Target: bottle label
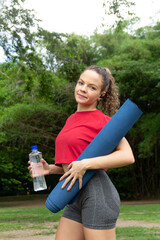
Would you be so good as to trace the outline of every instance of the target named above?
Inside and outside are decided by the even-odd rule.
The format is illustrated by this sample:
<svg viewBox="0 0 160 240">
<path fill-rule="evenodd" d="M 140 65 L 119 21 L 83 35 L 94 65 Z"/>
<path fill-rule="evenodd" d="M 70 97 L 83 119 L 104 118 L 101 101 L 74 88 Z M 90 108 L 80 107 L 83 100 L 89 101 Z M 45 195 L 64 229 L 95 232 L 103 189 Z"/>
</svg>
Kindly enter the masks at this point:
<svg viewBox="0 0 160 240">
<path fill-rule="evenodd" d="M 41 162 L 37 163 L 31 163 L 32 169 L 32 173 L 33 177 L 35 177 L 44 175 L 43 172 L 43 166 Z"/>
</svg>

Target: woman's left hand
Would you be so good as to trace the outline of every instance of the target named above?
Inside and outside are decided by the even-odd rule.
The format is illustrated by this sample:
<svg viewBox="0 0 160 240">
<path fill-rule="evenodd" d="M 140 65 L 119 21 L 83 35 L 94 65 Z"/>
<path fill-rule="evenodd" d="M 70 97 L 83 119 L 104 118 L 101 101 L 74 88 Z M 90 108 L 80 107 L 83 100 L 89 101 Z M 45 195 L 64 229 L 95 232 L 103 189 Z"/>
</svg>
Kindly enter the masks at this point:
<svg viewBox="0 0 160 240">
<path fill-rule="evenodd" d="M 74 161 L 68 165 L 68 169 L 69 169 L 60 179 L 60 181 L 64 179 L 66 177 L 67 177 L 65 181 L 62 186 L 62 188 L 66 188 L 65 187 L 70 180 L 71 180 L 71 182 L 68 188 L 67 189 L 68 192 L 72 187 L 77 179 L 79 180 L 79 189 L 83 188 L 82 187 L 82 181 L 83 175 L 84 175 L 86 171 L 85 167 L 84 160 L 80 160 L 82 161 Z"/>
</svg>

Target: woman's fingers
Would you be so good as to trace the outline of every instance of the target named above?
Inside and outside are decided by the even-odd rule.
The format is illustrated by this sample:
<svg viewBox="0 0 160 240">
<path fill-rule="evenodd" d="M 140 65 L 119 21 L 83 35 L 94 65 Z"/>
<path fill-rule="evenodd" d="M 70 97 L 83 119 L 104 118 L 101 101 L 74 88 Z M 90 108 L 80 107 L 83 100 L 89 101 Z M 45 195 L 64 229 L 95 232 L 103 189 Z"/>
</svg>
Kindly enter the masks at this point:
<svg viewBox="0 0 160 240">
<path fill-rule="evenodd" d="M 41 162 L 44 166 L 46 163 L 47 163 L 42 157 Z"/>
<path fill-rule="evenodd" d="M 29 160 L 28 163 L 29 165 L 28 170 L 31 171 L 32 167 L 31 166 L 31 162 Z"/>
<path fill-rule="evenodd" d="M 82 177 L 79 177 L 79 189 L 83 188 L 82 187 Z"/>
<path fill-rule="evenodd" d="M 77 179 L 79 180 L 79 189 L 83 188 L 82 187 L 82 179 L 80 176 L 79 178 L 74 177 L 71 182 L 68 188 L 67 187 L 67 191 L 68 191 L 72 188 L 75 183 Z"/>
<path fill-rule="evenodd" d="M 71 182 L 68 188 L 67 187 L 67 191 L 69 191 L 71 189 L 75 182 L 77 178 L 74 177 Z"/>
<path fill-rule="evenodd" d="M 71 174 L 67 179 L 66 177 L 66 179 L 62 186 L 62 189 L 65 188 L 68 183 L 72 178 Z"/>
<path fill-rule="evenodd" d="M 82 187 L 82 177 L 76 178 L 78 177 L 73 177 L 70 175 L 65 181 L 62 186 L 62 188 L 63 190 L 70 181 L 71 181 L 71 182 L 68 188 L 67 187 L 67 191 L 68 191 L 72 188 L 74 184 L 77 179 L 79 180 L 79 189 L 83 188 Z"/>
<path fill-rule="evenodd" d="M 72 167 L 72 163 L 71 162 L 68 166 L 68 170 L 69 169 Z"/>
<path fill-rule="evenodd" d="M 66 187 L 66 186 L 70 181 L 69 187 L 67 189 L 68 192 L 73 186 L 77 179 L 78 181 L 79 179 L 79 189 L 83 188 L 82 187 L 82 178 L 85 172 L 79 167 L 82 166 L 78 163 L 72 162 L 72 163 L 68 165 L 68 169 L 70 169 L 65 173 L 63 175 L 59 180 L 61 181 L 65 179 L 64 183 L 62 185 L 62 189 Z"/>
<path fill-rule="evenodd" d="M 28 169 L 31 174 L 32 172 L 32 167 L 30 166 L 29 165 Z"/>
<path fill-rule="evenodd" d="M 32 169 L 31 165 L 30 167 L 29 165 L 28 169 L 31 176 L 33 179 Z"/>
<path fill-rule="evenodd" d="M 60 176 L 62 177 L 58 180 L 60 181 L 64 179 L 65 178 L 70 175 L 69 171 L 68 170 L 67 172 L 62 175 L 64 176 Z"/>
</svg>

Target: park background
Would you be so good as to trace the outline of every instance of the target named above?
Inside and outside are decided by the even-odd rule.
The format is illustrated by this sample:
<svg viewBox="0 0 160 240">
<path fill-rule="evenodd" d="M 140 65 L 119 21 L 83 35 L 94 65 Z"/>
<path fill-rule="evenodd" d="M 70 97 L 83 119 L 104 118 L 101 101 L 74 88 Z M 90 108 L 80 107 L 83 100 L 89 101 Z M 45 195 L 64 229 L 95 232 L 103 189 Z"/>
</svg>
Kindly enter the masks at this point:
<svg viewBox="0 0 160 240">
<path fill-rule="evenodd" d="M 160 198 L 160 165 L 159 156 L 160 134 L 160 49 L 160 23 L 158 18 L 153 18 L 152 24 L 136 28 L 139 18 L 134 14 L 133 5 L 134 1 L 103 1 L 104 16 L 100 32 L 98 28 L 90 35 L 81 35 L 74 33 L 69 33 L 52 31 L 42 28 L 33 10 L 24 8 L 24 0 L 11 0 L 9 1 L 0 1 L 1 8 L 0 15 L 0 46 L 6 59 L 0 63 L 0 186 L 0 196 L 6 196 L 34 194 L 32 180 L 28 172 L 28 156 L 32 145 L 37 145 L 39 150 L 43 152 L 43 157 L 50 163 L 54 162 L 54 145 L 56 137 L 69 115 L 76 111 L 76 104 L 73 97 L 74 87 L 81 72 L 89 65 L 93 64 L 110 68 L 119 86 L 121 105 L 128 98 L 137 104 L 143 112 L 142 116 L 126 136 L 133 150 L 136 161 L 133 165 L 116 169 L 110 169 L 108 173 L 120 193 L 121 199 L 130 200 Z M 44 193 L 48 194 L 58 182 L 59 176 L 46 176 L 48 188 Z M 114 18 L 114 23 L 106 22 L 105 15 Z"/>
</svg>

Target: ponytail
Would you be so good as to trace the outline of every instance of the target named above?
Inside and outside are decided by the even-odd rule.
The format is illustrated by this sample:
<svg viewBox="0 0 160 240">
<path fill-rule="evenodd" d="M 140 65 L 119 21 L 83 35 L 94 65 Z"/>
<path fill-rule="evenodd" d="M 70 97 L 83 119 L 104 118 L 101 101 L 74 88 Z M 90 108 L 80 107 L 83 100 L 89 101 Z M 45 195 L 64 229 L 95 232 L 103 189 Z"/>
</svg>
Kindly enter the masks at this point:
<svg viewBox="0 0 160 240">
<path fill-rule="evenodd" d="M 102 91 L 101 89 L 102 93 L 104 91 L 107 93 L 101 99 L 98 103 L 98 107 L 104 112 L 111 116 L 119 109 L 120 104 L 119 97 L 119 93 L 118 88 L 115 82 L 115 80 L 110 71 L 108 68 L 100 68 L 102 67 L 91 65 L 93 66 L 89 66 L 86 70 L 92 70 L 96 72 L 100 75 L 101 75 L 103 80 Z"/>
<path fill-rule="evenodd" d="M 110 71 L 108 68 L 103 68 L 106 72 L 108 75 L 110 82 L 109 80 L 109 85 L 106 90 L 106 94 L 102 100 L 101 101 L 102 111 L 107 112 L 108 115 L 112 116 L 119 108 L 120 107 L 119 94 L 118 88 L 115 82 L 115 80 Z"/>
</svg>

